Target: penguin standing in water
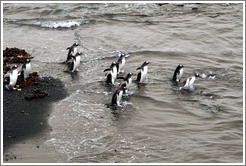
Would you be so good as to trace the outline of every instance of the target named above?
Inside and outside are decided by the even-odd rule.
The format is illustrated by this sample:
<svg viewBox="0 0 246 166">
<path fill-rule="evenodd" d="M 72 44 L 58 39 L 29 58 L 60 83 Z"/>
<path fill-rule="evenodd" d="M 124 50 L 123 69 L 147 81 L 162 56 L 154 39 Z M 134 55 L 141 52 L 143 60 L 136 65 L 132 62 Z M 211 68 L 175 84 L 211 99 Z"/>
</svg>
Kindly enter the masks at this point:
<svg viewBox="0 0 246 166">
<path fill-rule="evenodd" d="M 137 70 L 138 70 L 137 79 L 136 81 L 139 83 L 144 83 L 145 80 L 147 76 L 148 68 L 148 64 L 151 64 L 151 62 L 146 61 L 140 66 L 142 67 L 138 67 Z"/>
<path fill-rule="evenodd" d="M 79 71 L 78 68 L 80 64 L 81 58 L 82 53 L 80 52 L 79 52 L 74 56 L 71 58 L 73 59 L 69 61 L 72 61 L 70 68 L 70 71 L 73 72 Z"/>
<path fill-rule="evenodd" d="M 15 65 L 12 67 L 12 71 L 11 71 L 7 81 L 8 86 L 7 84 L 6 87 L 8 89 L 10 89 L 11 88 L 15 90 L 16 88 L 15 87 L 18 77 L 18 67 L 19 66 Z"/>
<path fill-rule="evenodd" d="M 179 64 L 174 72 L 172 80 L 178 82 L 180 82 L 181 78 L 183 74 L 183 68 L 186 67 L 181 64 Z"/>
<path fill-rule="evenodd" d="M 128 90 L 125 86 L 121 86 L 120 88 L 115 91 L 112 97 L 112 103 L 110 103 L 114 106 L 120 106 L 120 102 L 122 98 L 122 96 L 124 92 L 124 91 Z"/>
<path fill-rule="evenodd" d="M 113 62 L 110 67 L 110 68 L 105 69 L 104 72 L 106 72 L 107 70 L 106 77 L 106 82 L 110 84 L 115 84 L 115 83 L 117 76 L 117 63 L 115 62 Z"/>
<path fill-rule="evenodd" d="M 72 58 L 76 56 L 77 52 L 77 46 L 80 46 L 79 43 L 75 42 L 72 46 L 67 48 L 67 50 L 69 50 L 67 57 L 66 63 L 70 63 L 69 62 Z"/>
<path fill-rule="evenodd" d="M 117 73 L 120 74 L 118 73 L 122 73 L 125 71 L 121 69 L 123 69 L 125 65 L 125 60 L 126 62 L 125 58 L 127 54 L 123 53 L 122 52 L 118 60 L 117 61 Z"/>
<path fill-rule="evenodd" d="M 31 63 L 29 63 L 33 61 L 31 61 L 28 59 L 27 59 L 22 66 L 21 74 L 20 75 L 21 79 L 26 80 L 27 77 L 28 79 L 30 72 L 31 74 Z"/>
<path fill-rule="evenodd" d="M 136 75 L 136 74 L 129 72 L 131 73 L 128 73 L 126 77 L 117 77 L 117 79 L 123 79 L 123 83 L 122 81 L 121 85 L 125 84 L 128 89 L 132 83 L 132 76 L 135 75 Z"/>
<path fill-rule="evenodd" d="M 190 89 L 193 85 L 197 77 L 202 78 L 197 72 L 195 75 L 194 73 L 194 75 L 187 78 L 186 81 L 182 82 L 181 85 L 180 90 L 185 89 Z"/>
</svg>

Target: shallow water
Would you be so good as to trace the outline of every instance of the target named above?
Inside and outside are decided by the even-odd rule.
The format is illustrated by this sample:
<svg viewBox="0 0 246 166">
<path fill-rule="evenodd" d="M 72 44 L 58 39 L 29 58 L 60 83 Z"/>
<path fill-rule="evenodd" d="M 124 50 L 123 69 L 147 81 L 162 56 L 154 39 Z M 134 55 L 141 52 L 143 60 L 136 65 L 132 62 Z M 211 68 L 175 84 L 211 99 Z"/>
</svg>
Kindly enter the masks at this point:
<svg viewBox="0 0 246 166">
<path fill-rule="evenodd" d="M 158 5 L 153 3 L 91 4 L 42 4 L 3 4 L 3 47 L 14 47 L 23 48 L 34 57 L 32 64 L 34 71 L 38 71 L 41 76 L 51 76 L 62 80 L 70 96 L 53 104 L 49 124 L 52 129 L 50 139 L 44 143 L 53 159 L 59 162 L 88 162 L 111 163 L 117 162 L 128 163 L 220 163 L 229 162 L 236 163 L 243 162 L 243 4 L 212 3 L 208 4 L 168 4 Z M 123 98 L 124 108 L 118 108 L 116 112 L 107 107 L 111 100 L 113 92 L 117 89 L 118 85 L 110 86 L 106 85 L 103 70 L 109 67 L 112 62 L 117 60 L 119 51 L 127 51 L 130 55 L 126 60 L 125 72 L 134 72 L 146 60 L 153 62 L 149 66 L 148 76 L 146 84 L 138 86 L 133 84 L 127 97 Z M 220 76 L 214 79 L 200 78 L 196 80 L 193 91 L 181 91 L 170 81 L 176 66 L 181 63 L 186 66 L 183 79 L 188 76 L 197 72 L 201 74 L 216 73 Z M 80 49 L 84 54 L 80 67 L 82 71 L 75 74 L 64 72 L 67 68 L 62 62 L 66 59 L 67 53 L 66 48 L 72 45 L 74 41 L 78 41 L 83 45 Z"/>
</svg>

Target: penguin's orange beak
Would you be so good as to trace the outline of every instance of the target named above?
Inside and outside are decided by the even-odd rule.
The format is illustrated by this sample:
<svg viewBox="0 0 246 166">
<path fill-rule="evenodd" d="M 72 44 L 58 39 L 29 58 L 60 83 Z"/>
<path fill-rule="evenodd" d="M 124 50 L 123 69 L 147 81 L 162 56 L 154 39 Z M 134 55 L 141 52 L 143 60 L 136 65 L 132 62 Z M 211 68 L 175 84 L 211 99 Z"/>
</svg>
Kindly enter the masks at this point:
<svg viewBox="0 0 246 166">
<path fill-rule="evenodd" d="M 119 64 L 121 62 L 115 62 Z"/>
<path fill-rule="evenodd" d="M 185 68 L 185 66 L 182 67 Z"/>
<path fill-rule="evenodd" d="M 151 62 L 148 63 L 151 64 Z"/>
<path fill-rule="evenodd" d="M 136 75 L 134 72 L 132 75 Z"/>
</svg>

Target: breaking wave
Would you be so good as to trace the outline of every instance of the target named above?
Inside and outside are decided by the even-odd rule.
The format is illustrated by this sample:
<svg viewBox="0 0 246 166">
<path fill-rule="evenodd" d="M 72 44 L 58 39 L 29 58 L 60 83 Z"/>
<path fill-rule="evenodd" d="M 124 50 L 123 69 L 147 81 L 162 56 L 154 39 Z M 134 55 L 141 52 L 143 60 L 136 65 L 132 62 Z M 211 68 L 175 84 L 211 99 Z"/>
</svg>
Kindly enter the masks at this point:
<svg viewBox="0 0 246 166">
<path fill-rule="evenodd" d="M 24 19 L 12 19 L 4 18 L 4 22 L 16 24 L 23 25 L 32 26 L 36 26 L 44 28 L 49 28 L 53 29 L 62 28 L 66 28 L 77 27 L 84 24 L 88 24 L 92 21 L 88 20 L 76 20 L 58 21 L 50 21 L 46 22 L 38 21 L 40 19 L 28 19 L 30 20 Z"/>
</svg>

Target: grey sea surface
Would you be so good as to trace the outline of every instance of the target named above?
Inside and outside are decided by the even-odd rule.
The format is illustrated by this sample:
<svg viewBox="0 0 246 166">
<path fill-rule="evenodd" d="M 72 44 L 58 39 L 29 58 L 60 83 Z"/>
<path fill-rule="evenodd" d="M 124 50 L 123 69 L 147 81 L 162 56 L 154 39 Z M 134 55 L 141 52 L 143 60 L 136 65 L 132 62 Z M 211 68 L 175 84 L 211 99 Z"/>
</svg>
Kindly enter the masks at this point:
<svg viewBox="0 0 246 166">
<path fill-rule="evenodd" d="M 168 3 L 164 4 L 146 3 L 3 3 L 3 50 L 7 47 L 16 47 L 24 49 L 34 57 L 32 63 L 33 71 L 38 71 L 40 76 L 50 76 L 61 80 L 65 85 L 65 89 L 69 95 L 64 99 L 54 102 L 48 121 L 50 138 L 43 143 L 49 151 L 51 156 L 55 161 L 63 163 L 176 163 L 243 163 L 243 83 L 243 3 Z M 116 112 L 109 107 L 113 93 L 119 86 L 120 80 L 114 85 L 106 85 L 105 80 L 105 74 L 103 70 L 109 67 L 112 62 L 117 60 L 120 52 L 127 52 L 130 56 L 126 58 L 125 73 L 131 72 L 136 73 L 136 69 L 145 61 L 150 61 L 146 84 L 140 85 L 133 83 L 127 96 L 122 99 L 124 107 L 118 108 Z M 173 73 L 179 63 L 185 66 L 182 81 L 187 77 L 197 72 L 204 75 L 213 74 L 219 74 L 217 78 L 197 78 L 192 91 L 180 91 L 178 86 L 171 81 Z M 68 53 L 66 49 L 76 41 L 80 42 L 79 50 L 84 53 L 80 66 L 81 71 L 76 74 L 65 72 L 67 65 L 60 63 L 65 61 Z"/>
</svg>

